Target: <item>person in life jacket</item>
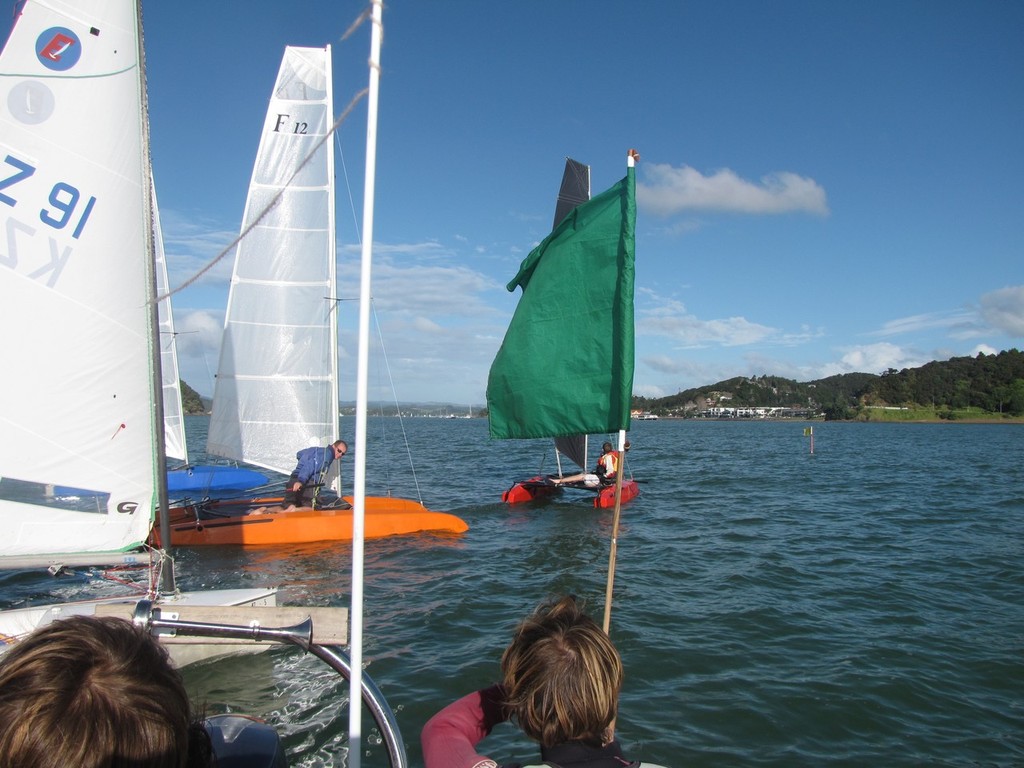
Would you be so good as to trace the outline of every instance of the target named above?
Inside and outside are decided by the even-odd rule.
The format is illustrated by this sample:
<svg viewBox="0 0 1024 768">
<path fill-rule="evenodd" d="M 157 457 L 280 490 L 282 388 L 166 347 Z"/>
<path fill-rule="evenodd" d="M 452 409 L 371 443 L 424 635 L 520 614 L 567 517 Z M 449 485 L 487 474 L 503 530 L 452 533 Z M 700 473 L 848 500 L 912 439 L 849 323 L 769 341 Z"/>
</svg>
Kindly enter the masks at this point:
<svg viewBox="0 0 1024 768">
<path fill-rule="evenodd" d="M 619 455 L 610 442 L 604 442 L 602 448 L 602 453 L 598 460 L 597 467 L 595 473 L 605 480 L 614 480 L 617 473 Z"/>
<path fill-rule="evenodd" d="M 615 482 L 618 470 L 619 452 L 615 450 L 610 442 L 604 442 L 602 446 L 602 452 L 592 473 L 579 473 L 571 475 L 558 477 L 550 476 L 551 482 L 556 485 L 584 482 L 588 487 L 602 483 Z M 629 451 L 630 444 L 627 440 L 624 445 L 626 451 Z"/>
<path fill-rule="evenodd" d="M 333 461 L 338 460 L 347 453 L 348 445 L 344 440 L 338 440 L 330 445 L 323 447 L 311 447 L 296 452 L 297 464 L 286 485 L 283 506 L 288 509 L 300 506 L 310 506 L 317 491 Z"/>
<path fill-rule="evenodd" d="M 477 746 L 499 722 L 511 720 L 540 745 L 541 759 L 545 766 L 583 768 L 661 768 L 650 764 L 631 761 L 623 755 L 613 731 L 624 673 L 621 658 L 605 631 L 582 610 L 575 597 L 569 596 L 544 604 L 518 625 L 514 638 L 501 657 L 502 682 L 462 697 L 433 716 L 420 732 L 425 768 L 534 768 L 511 763 L 503 764 L 477 752 Z"/>
</svg>

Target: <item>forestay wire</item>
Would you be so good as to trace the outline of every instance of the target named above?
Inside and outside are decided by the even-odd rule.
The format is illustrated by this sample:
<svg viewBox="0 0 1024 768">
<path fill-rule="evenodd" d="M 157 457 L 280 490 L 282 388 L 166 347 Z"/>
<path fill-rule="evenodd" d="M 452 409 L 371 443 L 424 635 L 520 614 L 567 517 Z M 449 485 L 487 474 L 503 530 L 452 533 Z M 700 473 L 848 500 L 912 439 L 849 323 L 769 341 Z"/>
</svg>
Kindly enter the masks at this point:
<svg viewBox="0 0 1024 768">
<path fill-rule="evenodd" d="M 423 499 L 417 477 L 410 447 L 401 408 L 399 402 L 389 361 L 384 343 L 381 327 L 376 311 L 376 306 L 371 302 L 371 308 L 380 346 L 381 355 L 391 388 L 404 444 L 409 461 L 411 473 L 415 489 L 416 496 L 419 503 L 423 505 Z M 386 446 L 386 441 L 382 441 Z"/>
</svg>

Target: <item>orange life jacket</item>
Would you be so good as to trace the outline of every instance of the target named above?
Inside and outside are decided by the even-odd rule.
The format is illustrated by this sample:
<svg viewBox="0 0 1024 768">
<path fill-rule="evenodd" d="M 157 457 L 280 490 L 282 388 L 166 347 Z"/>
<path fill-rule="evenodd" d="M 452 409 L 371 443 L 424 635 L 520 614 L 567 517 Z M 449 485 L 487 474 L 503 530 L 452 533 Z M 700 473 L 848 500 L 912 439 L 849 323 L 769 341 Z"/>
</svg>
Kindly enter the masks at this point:
<svg viewBox="0 0 1024 768">
<path fill-rule="evenodd" d="M 599 464 L 605 477 L 612 477 L 616 475 L 618 470 L 618 451 L 611 451 L 602 455 L 599 460 Z"/>
</svg>

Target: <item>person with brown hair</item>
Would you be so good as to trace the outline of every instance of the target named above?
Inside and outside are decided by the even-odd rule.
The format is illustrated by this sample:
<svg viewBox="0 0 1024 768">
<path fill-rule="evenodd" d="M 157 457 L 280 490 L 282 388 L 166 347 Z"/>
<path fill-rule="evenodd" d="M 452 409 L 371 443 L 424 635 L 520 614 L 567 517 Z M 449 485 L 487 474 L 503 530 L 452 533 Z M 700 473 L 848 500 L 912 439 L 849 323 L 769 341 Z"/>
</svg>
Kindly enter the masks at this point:
<svg viewBox="0 0 1024 768">
<path fill-rule="evenodd" d="M 584 612 L 574 597 L 569 596 L 541 605 L 536 612 L 522 621 L 501 659 L 502 683 L 459 698 L 432 717 L 422 729 L 421 740 L 426 768 L 498 768 L 498 762 L 477 753 L 476 746 L 500 721 L 515 720 L 526 735 L 540 743 L 542 761 L 549 766 L 570 765 L 576 768 L 634 767 L 659 768 L 626 759 L 612 734 L 624 674 L 620 656 L 605 631 Z M 512 763 L 502 768 L 516 768 Z"/>
<path fill-rule="evenodd" d="M 74 616 L 45 625 L 0 655 L 0 766 L 23 768 L 194 768 L 211 765 L 211 744 L 200 722 L 193 720 L 187 693 L 179 673 L 171 666 L 166 650 L 143 629 L 117 617 Z"/>
</svg>

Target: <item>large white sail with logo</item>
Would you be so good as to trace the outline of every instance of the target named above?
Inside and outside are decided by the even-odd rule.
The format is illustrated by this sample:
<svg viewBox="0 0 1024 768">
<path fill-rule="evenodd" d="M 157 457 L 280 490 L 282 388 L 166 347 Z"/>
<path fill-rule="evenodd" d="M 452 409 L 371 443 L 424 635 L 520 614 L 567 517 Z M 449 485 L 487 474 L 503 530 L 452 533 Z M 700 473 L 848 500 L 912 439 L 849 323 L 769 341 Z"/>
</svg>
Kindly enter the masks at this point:
<svg viewBox="0 0 1024 768">
<path fill-rule="evenodd" d="M 150 245 L 149 157 L 145 139 L 144 82 L 136 5 L 130 2 L 82 3 L 54 0 L 26 4 L 0 57 L 0 301 L 3 310 L 0 357 L 9 364 L 0 405 L 0 566 L 51 561 L 55 555 L 84 553 L 96 562 L 115 561 L 117 553 L 146 541 L 158 495 L 158 439 L 163 439 L 163 425 L 155 421 L 152 302 L 154 286 Z"/>
<path fill-rule="evenodd" d="M 207 448 L 208 453 L 285 473 L 292 471 L 297 449 L 331 443 L 339 434 L 337 350 L 333 143 L 328 136 L 332 123 L 331 52 L 329 48 L 286 48 L 265 118 L 242 223 L 243 238 L 237 248 L 216 381 Z"/>
</svg>

